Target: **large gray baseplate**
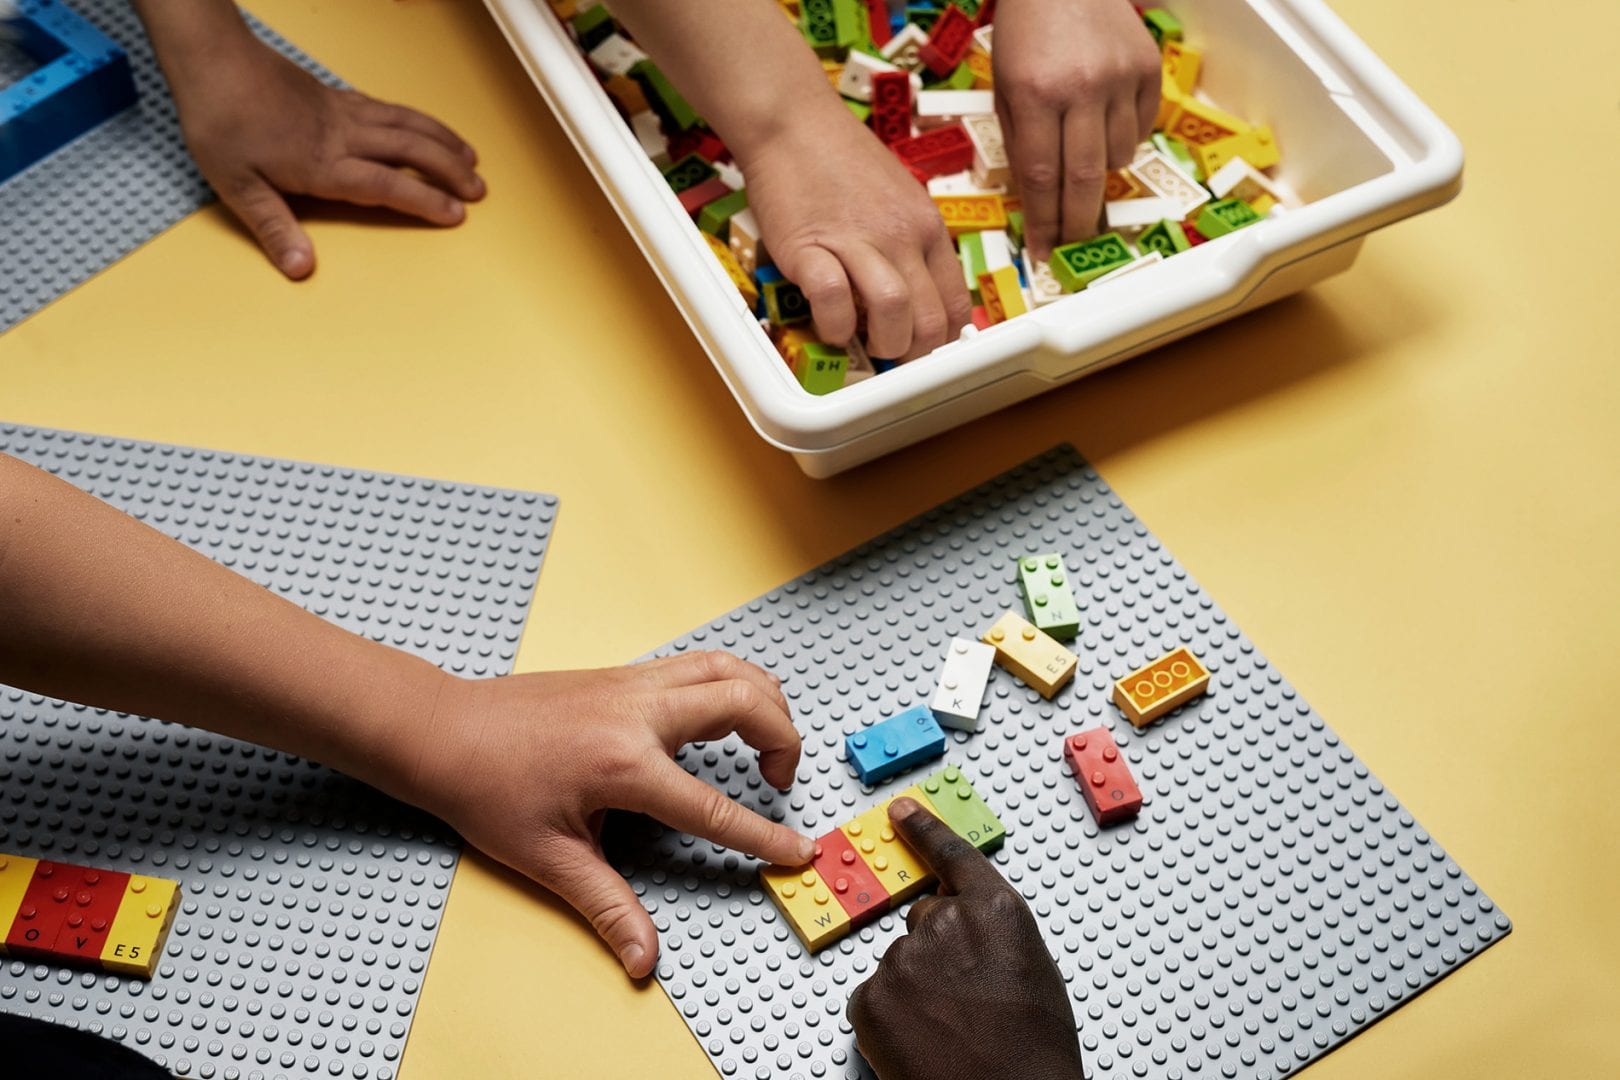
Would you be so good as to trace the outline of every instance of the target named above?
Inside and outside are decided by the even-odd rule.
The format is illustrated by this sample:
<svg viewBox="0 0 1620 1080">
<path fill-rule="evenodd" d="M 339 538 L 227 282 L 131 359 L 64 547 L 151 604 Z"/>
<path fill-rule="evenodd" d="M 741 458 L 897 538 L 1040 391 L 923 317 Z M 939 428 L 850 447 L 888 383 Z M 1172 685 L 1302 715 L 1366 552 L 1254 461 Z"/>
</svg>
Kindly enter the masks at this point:
<svg viewBox="0 0 1620 1080">
<path fill-rule="evenodd" d="M 0 185 L 0 333 L 125 256 L 213 199 L 213 192 L 196 167 L 183 141 L 174 104 L 145 34 L 129 0 L 71 0 L 68 5 L 125 48 L 139 93 L 137 104 Z M 269 45 L 331 85 L 344 85 L 337 77 L 251 16 L 245 16 L 252 30 Z M 0 78 L 7 82 L 24 73 L 13 52 L 0 67 Z"/>
<path fill-rule="evenodd" d="M 0 686 L 0 850 L 177 879 L 184 897 L 163 957 L 151 981 L 14 960 L 0 961 L 0 1010 L 58 1020 L 125 1042 L 184 1078 L 338 1077 L 385 1080 L 395 1076 L 458 857 L 458 841 L 443 824 L 332 771 L 292 756 L 180 726 L 62 703 Z M 328 620 L 468 676 L 494 676 L 511 671 L 557 507 L 553 496 L 1 424 L 0 449 L 46 468 Z"/>
<path fill-rule="evenodd" d="M 1067 982 L 1091 1078 L 1272 1078 L 1294 1073 L 1507 935 L 1511 923 L 1314 712 L 1088 465 L 1068 448 L 1053 451 L 742 607 L 658 651 L 726 648 L 781 677 L 805 743 L 794 788 L 779 794 L 760 780 L 752 753 L 735 738 L 686 748 L 685 767 L 773 819 L 819 836 L 926 774 L 923 768 L 864 789 L 843 759 L 844 735 L 930 697 L 951 637 L 977 637 L 1003 610 L 1020 608 L 1015 557 L 1060 550 L 1082 611 L 1077 679 L 1048 703 L 998 667 L 980 733 L 951 733 L 946 760 L 959 765 L 1011 831 L 994 862 L 1030 905 Z M 904 927 L 903 907 L 811 957 L 759 887 L 755 862 L 640 820 L 615 855 L 661 932 L 657 978 L 723 1077 L 869 1077 L 844 1016 L 847 999 Z M 1111 729 L 1145 796 L 1136 820 L 1099 830 L 1060 752 L 1065 735 L 1100 725 Z M 1138 732 L 1109 701 L 1112 680 L 1180 645 L 1191 646 L 1213 673 L 1210 694 Z M 941 993 L 960 974 L 940 970 Z"/>
</svg>

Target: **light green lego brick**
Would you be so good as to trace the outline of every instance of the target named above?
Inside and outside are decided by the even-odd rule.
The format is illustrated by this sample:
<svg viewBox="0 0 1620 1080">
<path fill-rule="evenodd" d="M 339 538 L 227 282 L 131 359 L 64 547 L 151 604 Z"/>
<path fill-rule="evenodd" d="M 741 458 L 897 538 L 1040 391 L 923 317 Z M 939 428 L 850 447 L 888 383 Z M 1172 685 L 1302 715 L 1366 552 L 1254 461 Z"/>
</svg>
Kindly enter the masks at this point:
<svg viewBox="0 0 1620 1080">
<path fill-rule="evenodd" d="M 655 64 L 648 60 L 640 60 L 629 69 L 629 75 L 639 83 L 650 104 L 659 115 L 681 130 L 688 130 L 700 122 L 699 115 Z"/>
<path fill-rule="evenodd" d="M 851 113 L 863 124 L 867 122 L 873 110 L 869 104 L 844 97 L 844 103 Z"/>
<path fill-rule="evenodd" d="M 982 6 L 982 0 L 950 0 L 950 3 L 958 8 L 971 19 L 976 19 Z"/>
<path fill-rule="evenodd" d="M 919 786 L 939 818 L 958 835 L 967 840 L 981 851 L 988 852 L 1000 846 L 1007 834 L 1007 829 L 976 791 L 957 766 L 950 765 L 920 782 Z"/>
<path fill-rule="evenodd" d="M 833 55 L 838 51 L 837 34 L 837 17 L 835 0 L 801 0 L 799 28 L 806 41 L 820 54 Z"/>
<path fill-rule="evenodd" d="M 1150 8 L 1143 12 L 1143 20 L 1156 42 L 1161 43 L 1165 40 L 1179 41 L 1183 39 L 1183 27 L 1179 20 L 1169 11 L 1161 8 Z"/>
<path fill-rule="evenodd" d="M 971 68 L 964 62 L 956 67 L 948 77 L 939 84 L 939 88 L 953 90 L 964 90 L 973 89 L 975 82 L 975 76 Z"/>
<path fill-rule="evenodd" d="M 846 51 L 864 40 L 870 39 L 866 9 L 858 0 L 834 0 L 835 44 L 839 49 Z"/>
<path fill-rule="evenodd" d="M 958 237 L 958 254 L 963 267 L 964 280 L 968 289 L 977 299 L 978 289 L 978 275 L 987 271 L 982 238 L 978 232 L 967 232 Z"/>
<path fill-rule="evenodd" d="M 800 347 L 802 355 L 797 376 L 804 389 L 813 394 L 822 395 L 841 388 L 847 376 L 849 359 L 846 352 L 824 344 L 811 342 Z"/>
<path fill-rule="evenodd" d="M 1009 210 L 1007 214 L 1008 225 L 1007 231 L 1017 249 L 1021 249 L 1024 245 L 1024 232 L 1025 216 L 1023 210 Z"/>
<path fill-rule="evenodd" d="M 747 207 L 748 203 L 746 192 L 740 189 L 706 204 L 699 213 L 698 225 L 701 230 L 724 240 L 731 217 Z"/>
<path fill-rule="evenodd" d="M 1158 132 L 1151 135 L 1151 141 L 1155 148 L 1168 157 L 1185 172 L 1195 180 L 1201 183 L 1206 179 L 1202 166 L 1183 141 L 1173 136 Z"/>
<path fill-rule="evenodd" d="M 1138 247 L 1143 253 L 1155 251 L 1166 257 L 1188 250 L 1192 246 L 1179 222 L 1165 219 L 1148 228 L 1136 238 Z"/>
<path fill-rule="evenodd" d="M 1232 198 L 1207 204 L 1201 211 L 1195 223 L 1198 232 L 1211 239 L 1231 233 L 1261 220 L 1261 216 L 1243 200 Z"/>
<path fill-rule="evenodd" d="M 1059 640 L 1071 640 L 1078 634 L 1080 615 L 1060 554 L 1042 553 L 1021 558 L 1018 562 L 1018 571 L 1029 621 L 1042 631 Z"/>
<path fill-rule="evenodd" d="M 1093 279 L 1134 261 L 1135 257 L 1118 233 L 1109 232 L 1087 241 L 1062 246 L 1054 249 L 1050 262 L 1054 275 L 1066 292 L 1077 292 Z"/>
</svg>

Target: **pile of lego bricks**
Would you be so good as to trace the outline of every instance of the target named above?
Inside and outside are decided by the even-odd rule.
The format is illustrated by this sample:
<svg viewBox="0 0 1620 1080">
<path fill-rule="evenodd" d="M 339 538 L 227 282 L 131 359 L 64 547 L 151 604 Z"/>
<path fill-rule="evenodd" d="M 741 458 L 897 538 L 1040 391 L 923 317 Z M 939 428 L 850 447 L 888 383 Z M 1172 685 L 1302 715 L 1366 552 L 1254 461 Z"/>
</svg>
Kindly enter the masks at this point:
<svg viewBox="0 0 1620 1080">
<path fill-rule="evenodd" d="M 1129 166 L 1108 175 L 1102 234 L 1057 248 L 1048 261 L 1033 261 L 1024 247 L 1024 217 L 994 105 L 992 64 L 994 0 L 915 0 L 893 15 L 885 0 L 778 0 L 822 61 L 830 81 L 852 112 L 927 186 L 957 247 L 977 327 L 983 329 L 1113 280 L 1250 225 L 1296 204 L 1265 172 L 1280 162 L 1272 129 L 1230 114 L 1196 96 L 1202 55 L 1185 41 L 1181 22 L 1165 8 L 1138 9 L 1162 53 L 1162 96 L 1154 133 Z M 892 369 L 898 361 L 867 356 L 857 340 L 844 347 L 817 340 L 804 294 L 772 265 L 741 176 L 721 140 L 598 1 L 549 0 L 650 158 L 658 167 L 805 390 L 822 395 Z"/>
<path fill-rule="evenodd" d="M 845 737 L 846 760 L 864 785 L 871 787 L 947 752 L 944 725 L 970 734 L 979 730 L 983 697 L 996 663 L 1050 701 L 1075 675 L 1079 658 L 1060 643 L 1077 637 L 1081 616 L 1060 555 L 1050 552 L 1021 557 L 1017 570 L 1025 615 L 1008 610 L 976 642 L 961 638 L 951 640 L 933 698 Z M 871 921 L 933 883 L 931 871 L 898 837 L 886 814 L 891 798 L 819 838 L 813 863 L 803 868 L 766 868 L 761 883 L 811 953 Z M 1063 753 L 1099 826 L 1131 819 L 1142 806 L 1142 795 L 1108 728 L 1099 726 L 1065 737 Z M 1184 646 L 1115 681 L 1112 700 L 1135 727 L 1143 727 L 1206 692 L 1210 673 Z M 982 851 L 994 850 L 1008 831 L 956 766 L 949 766 L 896 795 L 914 798 Z"/>
</svg>

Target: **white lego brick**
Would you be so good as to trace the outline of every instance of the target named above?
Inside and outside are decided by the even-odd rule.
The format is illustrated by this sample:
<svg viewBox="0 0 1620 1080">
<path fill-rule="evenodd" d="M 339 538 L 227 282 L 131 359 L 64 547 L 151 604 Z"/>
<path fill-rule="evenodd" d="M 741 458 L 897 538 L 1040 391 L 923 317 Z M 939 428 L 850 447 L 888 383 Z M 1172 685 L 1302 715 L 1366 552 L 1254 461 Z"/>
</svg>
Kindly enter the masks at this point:
<svg viewBox="0 0 1620 1080">
<path fill-rule="evenodd" d="M 1137 158 L 1128 168 L 1129 172 L 1157 196 L 1171 200 L 1177 207 L 1176 213 L 1167 216 L 1183 221 L 1196 209 L 1209 201 L 1210 195 L 1205 189 L 1183 171 L 1170 159 L 1155 149 Z"/>
<path fill-rule="evenodd" d="M 1252 203 L 1261 196 L 1270 196 L 1277 204 L 1286 205 L 1292 201 L 1292 196 L 1241 157 L 1234 157 L 1209 177 L 1206 185 L 1217 199 L 1232 197 Z"/>
<path fill-rule="evenodd" d="M 1066 295 L 1047 261 L 1042 261 L 1037 263 L 1032 261 L 1026 248 L 1021 257 L 1025 272 L 1025 278 L 1028 285 L 1028 298 L 1032 307 L 1041 307 L 1061 299 Z"/>
<path fill-rule="evenodd" d="M 989 90 L 924 90 L 916 94 L 915 112 L 920 124 L 923 120 L 934 119 L 944 120 L 973 116 L 994 115 L 994 93 Z"/>
<path fill-rule="evenodd" d="M 643 151 L 659 169 L 667 168 L 671 163 L 668 151 L 668 140 L 662 131 L 658 117 L 648 109 L 631 116 L 630 125 Z"/>
<path fill-rule="evenodd" d="M 918 55 L 920 48 L 929 41 L 927 34 L 914 24 L 907 23 L 902 30 L 891 37 L 880 50 L 884 59 L 904 70 L 915 72 L 923 65 Z"/>
<path fill-rule="evenodd" d="M 744 189 L 746 183 L 744 175 L 734 163 L 725 161 L 717 161 L 712 163 L 719 177 L 732 191 Z"/>
<path fill-rule="evenodd" d="M 980 728 L 980 713 L 995 654 L 994 647 L 981 642 L 953 637 L 945 658 L 936 692 L 929 707 L 942 726 L 971 732 Z"/>
<path fill-rule="evenodd" d="M 964 171 L 930 178 L 926 184 L 930 195 L 965 195 L 988 194 L 1005 195 L 1007 191 L 1006 185 L 997 185 L 987 186 L 979 183 L 973 173 Z"/>
<path fill-rule="evenodd" d="M 849 358 L 845 386 L 872 377 L 876 374 L 876 370 L 864 348 L 858 338 L 850 341 L 845 348 Z"/>
<path fill-rule="evenodd" d="M 1164 261 L 1164 256 L 1159 251 L 1153 251 L 1139 257 L 1132 262 L 1098 277 L 1089 282 L 1086 287 L 1088 291 L 1108 282 L 1113 281 L 1151 265 Z"/>
<path fill-rule="evenodd" d="M 837 90 L 844 96 L 865 103 L 871 102 L 872 76 L 877 73 L 898 71 L 902 69 L 886 61 L 857 50 L 851 50 L 846 57 Z"/>
<path fill-rule="evenodd" d="M 647 59 L 647 55 L 628 39 L 617 33 L 612 33 L 588 54 L 590 62 L 603 76 L 626 75 L 635 64 L 642 60 Z"/>
<path fill-rule="evenodd" d="M 1157 196 L 1153 197 L 1110 201 L 1105 204 L 1106 219 L 1109 229 L 1143 229 L 1165 219 L 1180 220 L 1179 204 L 1171 199 Z"/>
<path fill-rule="evenodd" d="M 1010 182 L 1010 165 L 1003 134 L 998 118 L 992 114 L 969 116 L 963 120 L 964 129 L 974 147 L 974 160 L 972 171 L 975 180 L 984 187 L 1004 186 Z"/>
<path fill-rule="evenodd" d="M 992 43 L 993 23 L 976 28 L 973 34 L 974 45 L 987 56 L 992 56 Z"/>
<path fill-rule="evenodd" d="M 1011 243 L 1006 233 L 1000 230 L 988 230 L 980 232 L 986 270 L 991 271 L 1013 265 Z"/>
<path fill-rule="evenodd" d="M 759 225 L 751 208 L 746 208 L 731 216 L 728 225 L 728 243 L 739 264 L 746 273 L 754 273 L 761 264 L 769 262 L 769 257 L 763 244 Z"/>
</svg>

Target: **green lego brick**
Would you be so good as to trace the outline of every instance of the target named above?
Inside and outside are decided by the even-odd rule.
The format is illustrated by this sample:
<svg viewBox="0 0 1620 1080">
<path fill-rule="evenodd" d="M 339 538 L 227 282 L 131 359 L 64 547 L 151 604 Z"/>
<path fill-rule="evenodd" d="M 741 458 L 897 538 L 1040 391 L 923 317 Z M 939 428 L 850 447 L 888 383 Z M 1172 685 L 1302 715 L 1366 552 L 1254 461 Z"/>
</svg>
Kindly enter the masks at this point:
<svg viewBox="0 0 1620 1080">
<path fill-rule="evenodd" d="M 958 254 L 962 264 L 965 284 L 977 303 L 978 297 L 978 276 L 987 271 L 982 238 L 978 232 L 966 232 L 958 238 Z"/>
<path fill-rule="evenodd" d="M 629 76 L 639 84 L 650 106 L 666 124 L 683 131 L 688 130 L 700 122 L 699 115 L 651 60 L 640 60 L 629 69 Z"/>
<path fill-rule="evenodd" d="M 781 279 L 764 282 L 762 287 L 763 299 L 768 320 L 779 327 L 805 322 L 811 318 L 810 306 L 799 287 L 791 282 Z"/>
<path fill-rule="evenodd" d="M 1179 222 L 1166 219 L 1151 226 L 1138 236 L 1137 245 L 1142 252 L 1156 251 L 1166 257 L 1188 250 L 1192 246 Z"/>
<path fill-rule="evenodd" d="M 799 28 L 806 41 L 818 54 L 833 55 L 838 51 L 837 0 L 801 0 Z"/>
<path fill-rule="evenodd" d="M 833 0 L 835 47 L 845 52 L 860 42 L 870 38 L 866 8 L 857 0 Z"/>
<path fill-rule="evenodd" d="M 1197 230 L 1206 237 L 1212 239 L 1232 232 L 1260 221 L 1262 217 L 1243 200 L 1232 198 L 1210 203 L 1202 209 L 1195 223 Z"/>
<path fill-rule="evenodd" d="M 1024 230 L 1025 216 L 1023 210 L 1009 210 L 1007 214 L 1007 231 L 1017 248 L 1021 249 L 1024 245 Z"/>
<path fill-rule="evenodd" d="M 1054 249 L 1050 262 L 1054 274 L 1065 292 L 1073 293 L 1083 289 L 1089 281 L 1134 261 L 1134 256 L 1123 239 L 1117 233 L 1108 232 L 1087 241 L 1062 246 Z"/>
<path fill-rule="evenodd" d="M 1156 42 L 1162 44 L 1166 40 L 1179 41 L 1183 39 L 1183 27 L 1179 20 L 1169 11 L 1161 8 L 1150 8 L 1143 12 L 1143 20 Z"/>
<path fill-rule="evenodd" d="M 919 785 L 938 817 L 956 833 L 984 852 L 989 852 L 1000 846 L 1007 834 L 1007 829 L 955 765 L 950 765 L 921 781 Z"/>
<path fill-rule="evenodd" d="M 692 153 L 675 162 L 663 170 L 663 175 L 673 192 L 677 194 L 717 176 L 718 172 L 709 162 L 696 153 Z"/>
<path fill-rule="evenodd" d="M 617 30 L 617 25 L 606 7 L 599 3 L 573 16 L 571 23 L 582 51 L 589 52 Z"/>
<path fill-rule="evenodd" d="M 1019 559 L 1018 571 L 1029 621 L 1050 636 L 1059 640 L 1072 640 L 1078 633 L 1080 618 L 1078 607 L 1067 578 L 1061 556 L 1056 553 L 1043 553 Z"/>
<path fill-rule="evenodd" d="M 871 116 L 872 108 L 869 104 L 847 98 L 843 98 L 844 104 L 860 123 L 865 124 Z"/>
<path fill-rule="evenodd" d="M 746 208 L 748 204 L 747 196 L 745 190 L 738 190 L 705 205 L 700 212 L 698 219 L 698 225 L 701 230 L 724 240 L 731 217 Z"/>
<path fill-rule="evenodd" d="M 977 19 L 982 6 L 982 0 L 950 0 L 950 3 L 958 8 L 971 19 Z"/>
<path fill-rule="evenodd" d="M 801 346 L 802 357 L 796 374 L 803 388 L 810 393 L 820 395 L 839 389 L 843 386 L 848 372 L 849 358 L 846 352 L 825 344 L 810 342 Z"/>
<path fill-rule="evenodd" d="M 915 25 L 925 32 L 930 30 L 940 14 L 940 6 L 930 3 L 908 3 L 905 9 L 906 21 Z"/>
<path fill-rule="evenodd" d="M 975 77 L 971 68 L 964 62 L 956 67 L 948 77 L 939 84 L 939 89 L 956 90 L 968 90 L 974 87 Z"/>
<path fill-rule="evenodd" d="M 1178 138 L 1159 132 L 1151 136 L 1152 145 L 1195 180 L 1201 183 L 1206 179 L 1202 166 L 1184 142 Z"/>
</svg>

